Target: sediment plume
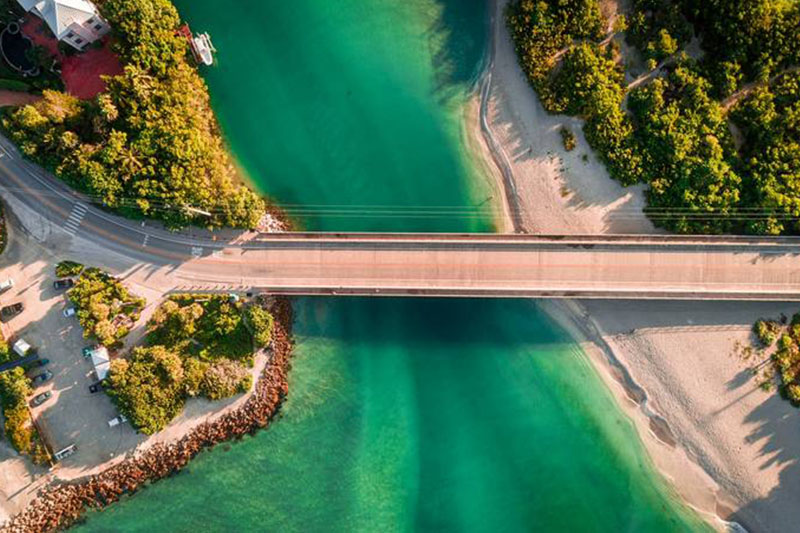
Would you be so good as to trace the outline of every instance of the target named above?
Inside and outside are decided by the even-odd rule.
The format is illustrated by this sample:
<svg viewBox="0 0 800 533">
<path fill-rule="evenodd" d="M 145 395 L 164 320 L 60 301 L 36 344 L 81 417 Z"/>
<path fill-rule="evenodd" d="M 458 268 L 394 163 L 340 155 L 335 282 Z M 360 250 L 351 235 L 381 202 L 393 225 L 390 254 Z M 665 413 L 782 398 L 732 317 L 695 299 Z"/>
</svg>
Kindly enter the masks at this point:
<svg viewBox="0 0 800 533">
<path fill-rule="evenodd" d="M 169 444 L 157 444 L 140 453 L 133 452 L 120 463 L 98 474 L 73 482 L 55 482 L 43 488 L 29 506 L 0 529 L 4 533 L 40 533 L 61 530 L 73 525 L 88 509 L 99 509 L 117 501 L 124 495 L 134 493 L 145 484 L 165 478 L 180 471 L 201 451 L 220 443 L 240 438 L 267 426 L 277 414 L 288 393 L 288 375 L 292 350 L 291 332 L 292 318 L 291 305 L 287 299 L 276 299 L 273 311 L 275 318 L 271 356 L 251 395 L 243 406 L 211 422 L 203 423 L 176 442 Z"/>
</svg>

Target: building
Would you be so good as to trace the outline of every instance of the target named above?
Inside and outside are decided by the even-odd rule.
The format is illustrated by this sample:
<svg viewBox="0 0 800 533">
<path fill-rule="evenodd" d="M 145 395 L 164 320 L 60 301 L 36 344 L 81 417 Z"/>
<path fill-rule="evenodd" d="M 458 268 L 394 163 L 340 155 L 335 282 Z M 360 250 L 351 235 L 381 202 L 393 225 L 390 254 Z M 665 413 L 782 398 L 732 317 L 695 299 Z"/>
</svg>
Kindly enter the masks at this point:
<svg viewBox="0 0 800 533">
<path fill-rule="evenodd" d="M 102 37 L 110 31 L 110 26 L 99 14 L 95 6 L 87 0 L 16 0 L 28 12 L 33 13 L 44 21 L 58 40 L 66 43 L 79 50 L 84 50 L 88 45 Z"/>
</svg>

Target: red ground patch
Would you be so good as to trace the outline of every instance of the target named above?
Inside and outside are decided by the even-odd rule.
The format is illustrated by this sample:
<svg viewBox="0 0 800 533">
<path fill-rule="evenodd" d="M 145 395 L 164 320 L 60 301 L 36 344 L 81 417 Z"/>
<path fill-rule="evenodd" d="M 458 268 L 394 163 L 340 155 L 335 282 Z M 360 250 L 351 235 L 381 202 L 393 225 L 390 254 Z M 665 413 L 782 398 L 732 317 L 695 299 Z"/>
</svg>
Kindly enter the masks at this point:
<svg viewBox="0 0 800 533">
<path fill-rule="evenodd" d="M 118 58 L 110 49 L 109 38 L 103 38 L 103 48 L 95 48 L 91 46 L 85 52 L 70 56 L 63 56 L 58 49 L 58 43 L 50 31 L 39 18 L 29 14 L 25 23 L 22 28 L 23 32 L 37 44 L 46 48 L 53 56 L 57 57 L 62 66 L 62 78 L 68 93 L 82 99 L 90 99 L 107 88 L 100 76 L 120 74 L 123 70 Z"/>
</svg>

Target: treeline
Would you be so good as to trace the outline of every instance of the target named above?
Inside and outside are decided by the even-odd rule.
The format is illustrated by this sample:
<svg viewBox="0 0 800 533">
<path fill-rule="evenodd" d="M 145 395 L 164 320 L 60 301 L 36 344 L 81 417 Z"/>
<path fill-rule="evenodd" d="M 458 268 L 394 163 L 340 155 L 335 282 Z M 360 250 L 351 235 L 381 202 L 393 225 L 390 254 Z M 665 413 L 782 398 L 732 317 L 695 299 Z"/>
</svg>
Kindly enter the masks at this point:
<svg viewBox="0 0 800 533">
<path fill-rule="evenodd" d="M 643 182 L 649 185 L 647 214 L 658 225 L 680 233 L 800 233 L 800 95 L 797 71 L 800 36 L 799 4 L 794 2 L 715 0 L 701 4 L 666 0 L 634 0 L 632 12 L 612 25 L 615 31 L 625 31 L 627 42 L 638 50 L 639 58 L 623 57 L 615 40 L 601 41 L 605 21 L 598 20 L 598 0 L 571 2 L 521 0 L 508 5 L 507 20 L 522 67 L 549 113 L 564 113 L 585 119 L 584 133 L 615 179 L 626 185 Z M 652 71 L 652 79 L 629 91 L 626 81 L 626 69 L 635 58 Z M 696 60 L 683 51 L 695 34 L 699 35 L 706 55 Z M 747 81 L 760 83 L 754 91 L 743 90 L 737 99 L 723 100 L 746 87 Z"/>
<path fill-rule="evenodd" d="M 774 349 L 770 355 L 770 360 L 772 364 L 772 374 L 767 373 L 765 377 L 766 389 L 776 380 L 778 384 L 779 392 L 794 405 L 800 407 L 800 313 L 794 315 L 788 325 L 785 325 L 785 316 L 782 322 L 771 320 L 758 320 L 753 327 L 753 331 L 758 339 L 762 349 Z"/>
<path fill-rule="evenodd" d="M 4 420 L 3 433 L 13 448 L 20 453 L 30 455 L 35 464 L 46 464 L 49 458 L 48 454 L 32 422 L 27 402 L 28 397 L 33 393 L 30 379 L 26 376 L 24 368 L 18 367 L 0 373 L 0 403 Z M 0 364 L 15 360 L 17 356 L 10 349 L 6 341 L 0 337 Z"/>
<path fill-rule="evenodd" d="M 250 389 L 252 385 L 250 370 L 256 350 L 266 347 L 270 343 L 273 325 L 273 316 L 259 303 L 245 304 L 223 295 L 175 295 L 161 305 L 148 324 L 146 346 L 135 349 L 129 358 L 113 360 L 111 368 L 108 392 L 122 413 L 126 414 L 134 426 L 147 434 L 152 434 L 162 429 L 181 412 L 187 399 L 191 397 L 203 397 L 213 400 L 226 398 Z"/>
<path fill-rule="evenodd" d="M 177 11 L 169 0 L 105 0 L 100 9 L 113 28 L 117 51 L 124 65 L 124 73 L 109 78 L 107 90 L 92 101 L 82 101 L 61 92 L 45 91 L 41 102 L 23 107 L 7 115 L 2 122 L 4 129 L 26 156 L 48 168 L 66 182 L 126 216 L 157 218 L 174 228 L 192 224 L 213 227 L 227 226 L 249 228 L 255 227 L 265 212 L 265 202 L 254 192 L 238 182 L 235 168 L 226 151 L 210 106 L 207 88 L 195 69 L 187 60 L 185 39 L 175 34 L 180 22 Z"/>
</svg>

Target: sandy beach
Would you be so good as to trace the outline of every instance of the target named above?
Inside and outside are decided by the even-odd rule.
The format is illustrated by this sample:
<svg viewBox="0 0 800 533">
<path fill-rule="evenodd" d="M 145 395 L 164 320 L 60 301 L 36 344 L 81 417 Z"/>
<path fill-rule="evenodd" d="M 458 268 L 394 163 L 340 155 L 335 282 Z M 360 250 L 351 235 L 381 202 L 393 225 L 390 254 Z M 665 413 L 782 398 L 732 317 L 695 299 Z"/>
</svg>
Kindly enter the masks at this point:
<svg viewBox="0 0 800 533">
<path fill-rule="evenodd" d="M 751 343 L 751 325 L 757 318 L 798 312 L 792 305 L 769 303 L 627 301 L 543 301 L 542 307 L 578 341 L 626 413 L 633 419 L 656 468 L 669 480 L 679 496 L 721 530 L 730 529 L 732 521 L 750 531 L 790 531 L 800 522 L 798 459 L 800 455 L 800 430 L 796 410 L 774 392 L 760 391 L 747 363 L 735 354 L 737 345 Z M 611 179 L 582 136 L 580 119 L 547 115 L 517 64 L 512 43 L 501 16 L 508 0 L 493 2 L 493 39 L 488 91 L 484 91 L 484 117 L 495 144 L 495 152 L 479 121 L 474 127 L 476 136 L 483 135 L 484 158 L 494 163 L 496 178 L 506 191 L 507 227 L 530 233 L 578 234 L 583 233 L 649 233 L 658 231 L 643 214 L 643 187 L 623 188 Z M 565 151 L 558 130 L 567 125 L 578 139 L 577 149 Z"/>
</svg>

